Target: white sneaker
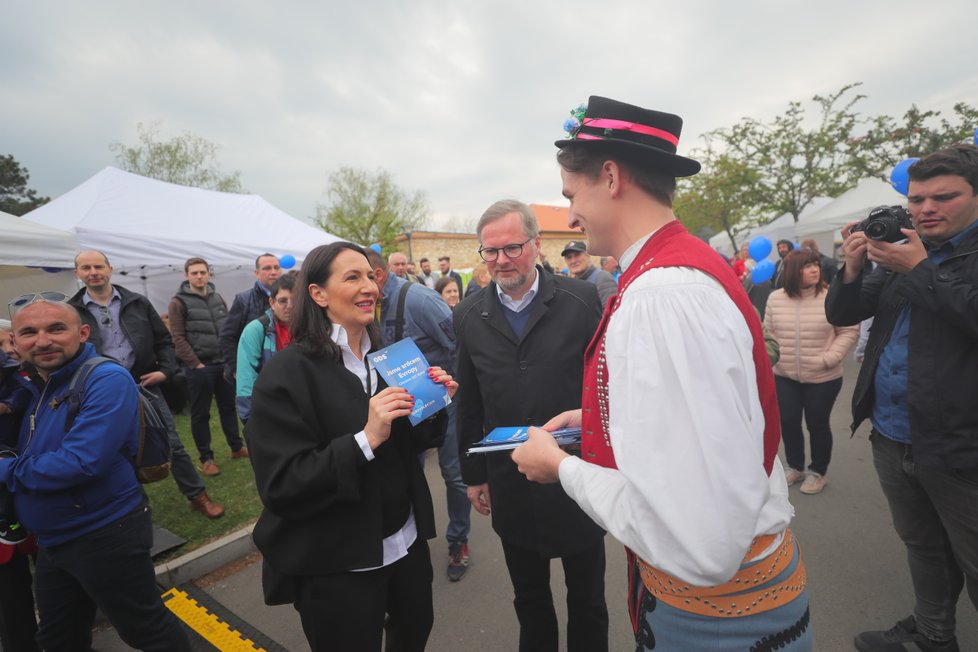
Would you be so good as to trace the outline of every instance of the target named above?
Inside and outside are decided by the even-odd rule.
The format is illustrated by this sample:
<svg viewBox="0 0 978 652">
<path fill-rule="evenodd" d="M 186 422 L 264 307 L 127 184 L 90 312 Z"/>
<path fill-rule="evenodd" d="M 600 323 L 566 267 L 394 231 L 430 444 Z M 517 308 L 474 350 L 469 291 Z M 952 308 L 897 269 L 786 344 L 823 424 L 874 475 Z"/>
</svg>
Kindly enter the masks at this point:
<svg viewBox="0 0 978 652">
<path fill-rule="evenodd" d="M 787 467 L 785 471 L 785 475 L 788 487 L 796 483 L 805 478 L 805 474 L 801 471 L 799 471 L 791 467 Z"/>
<path fill-rule="evenodd" d="M 806 477 L 800 489 L 801 492 L 807 494 L 812 495 L 820 493 L 825 487 L 827 483 L 827 478 L 823 475 L 817 473 L 811 472 Z"/>
</svg>

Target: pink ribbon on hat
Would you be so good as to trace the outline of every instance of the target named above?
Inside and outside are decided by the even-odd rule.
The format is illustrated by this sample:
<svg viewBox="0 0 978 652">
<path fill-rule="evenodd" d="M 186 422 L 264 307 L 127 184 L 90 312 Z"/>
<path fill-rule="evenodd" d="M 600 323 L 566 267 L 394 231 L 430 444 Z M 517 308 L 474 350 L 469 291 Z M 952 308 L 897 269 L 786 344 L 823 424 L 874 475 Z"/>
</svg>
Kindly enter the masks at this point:
<svg viewBox="0 0 978 652">
<path fill-rule="evenodd" d="M 679 140 L 677 136 L 667 131 L 644 125 L 626 121 L 611 119 L 591 119 L 585 118 L 582 125 L 583 126 L 605 129 L 612 129 L 639 133 L 659 138 L 668 142 L 678 147 Z M 603 139 L 603 136 L 581 133 L 577 133 L 577 139 Z"/>
</svg>

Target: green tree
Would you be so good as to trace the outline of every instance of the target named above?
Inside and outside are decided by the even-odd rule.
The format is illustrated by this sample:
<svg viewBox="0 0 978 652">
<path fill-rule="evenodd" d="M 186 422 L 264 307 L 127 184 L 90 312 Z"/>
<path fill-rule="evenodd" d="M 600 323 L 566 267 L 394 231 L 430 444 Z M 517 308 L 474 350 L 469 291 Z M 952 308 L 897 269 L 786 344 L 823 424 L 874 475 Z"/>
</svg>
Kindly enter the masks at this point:
<svg viewBox="0 0 978 652">
<path fill-rule="evenodd" d="M 10 154 L 0 156 L 0 211 L 13 215 L 20 216 L 50 201 L 50 197 L 39 197 L 36 190 L 28 188 L 29 172 Z"/>
<path fill-rule="evenodd" d="M 860 84 L 851 84 L 828 96 L 815 95 L 812 100 L 817 105 L 818 116 L 814 122 L 810 120 L 800 102 L 791 102 L 784 113 L 768 124 L 751 118 L 745 118 L 731 128 L 715 130 L 708 135 L 723 145 L 725 154 L 731 162 L 756 171 L 758 176 L 753 189 L 753 214 L 765 216 L 764 220 L 769 221 L 789 212 L 796 222 L 803 211 L 818 197 L 834 197 L 854 186 L 861 176 L 861 170 L 854 163 L 854 153 L 862 145 L 854 136 L 860 125 L 860 118 L 853 108 L 864 96 L 850 92 Z"/>
<path fill-rule="evenodd" d="M 952 118 L 943 117 L 940 111 L 933 110 L 923 111 L 913 104 L 904 114 L 901 122 L 889 116 L 876 116 L 870 120 L 870 127 L 866 134 L 855 139 L 854 147 L 856 151 L 855 164 L 864 177 L 877 176 L 887 181 L 892 167 L 906 158 L 920 157 L 956 143 L 972 141 L 978 121 L 978 108 L 962 102 L 954 105 Z"/>
<path fill-rule="evenodd" d="M 759 173 L 742 161 L 733 159 L 725 154 L 718 154 L 709 146 L 704 150 L 693 151 L 691 155 L 699 160 L 703 167 L 699 174 L 678 180 L 674 212 L 690 232 L 698 234 L 725 232 L 730 240 L 733 250 L 737 249 L 739 235 L 748 229 L 766 220 L 766 215 L 756 213 L 754 206 L 757 201 L 754 193 L 759 181 Z"/>
<path fill-rule="evenodd" d="M 347 167 L 342 167 L 329 176 L 328 186 L 325 192 L 330 203 L 317 205 L 315 222 L 321 228 L 339 237 L 364 245 L 378 243 L 385 248 L 389 248 L 400 233 L 420 229 L 426 223 L 429 210 L 425 193 L 419 190 L 412 194 L 398 187 L 388 171 L 381 169 L 374 172 Z"/>
<path fill-rule="evenodd" d="M 119 142 L 110 143 L 109 149 L 115 153 L 117 162 L 122 169 L 144 176 L 181 185 L 237 193 L 244 192 L 241 185 L 239 170 L 226 175 L 221 171 L 216 160 L 217 146 L 204 138 L 188 132 L 165 141 L 159 139 L 159 122 L 154 122 L 148 125 L 137 123 L 139 144 L 131 147 Z"/>
</svg>

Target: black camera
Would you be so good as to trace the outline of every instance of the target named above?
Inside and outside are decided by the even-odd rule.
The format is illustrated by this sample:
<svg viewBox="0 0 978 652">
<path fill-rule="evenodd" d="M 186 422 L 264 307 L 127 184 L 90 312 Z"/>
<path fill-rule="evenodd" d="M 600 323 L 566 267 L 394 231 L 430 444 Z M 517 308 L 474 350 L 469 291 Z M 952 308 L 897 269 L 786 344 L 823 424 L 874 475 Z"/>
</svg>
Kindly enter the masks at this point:
<svg viewBox="0 0 978 652">
<path fill-rule="evenodd" d="M 899 205 L 883 206 L 872 209 L 867 218 L 852 227 L 851 232 L 864 231 L 868 239 L 893 243 L 906 239 L 906 235 L 901 232 L 902 228 L 913 228 L 911 216 L 908 210 Z"/>
</svg>

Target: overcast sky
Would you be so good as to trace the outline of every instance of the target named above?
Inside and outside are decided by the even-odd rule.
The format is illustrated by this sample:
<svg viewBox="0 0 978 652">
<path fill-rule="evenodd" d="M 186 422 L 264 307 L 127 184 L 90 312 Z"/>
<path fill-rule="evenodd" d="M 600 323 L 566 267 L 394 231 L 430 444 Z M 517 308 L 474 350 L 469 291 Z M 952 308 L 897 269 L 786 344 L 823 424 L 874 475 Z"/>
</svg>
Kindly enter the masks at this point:
<svg viewBox="0 0 978 652">
<path fill-rule="evenodd" d="M 388 169 L 402 188 L 427 192 L 436 220 L 476 218 L 491 202 L 504 197 L 554 204 L 561 196 L 553 144 L 570 109 L 595 94 L 682 115 L 686 121 L 679 151 L 688 153 L 706 130 L 730 126 L 744 115 L 767 121 L 784 110 L 788 102 L 834 92 L 847 83 L 863 82 L 860 112 L 901 116 L 910 105 L 947 111 L 959 100 L 978 105 L 978 42 L 972 32 L 974 5 L 963 0 L 865 2 L 768 0 L 659 2 L 427 0 L 341 2 L 89 2 L 7 0 L 0 5 L 0 152 L 11 154 L 30 171 L 32 188 L 55 198 L 115 161 L 110 142 L 137 143 L 136 123 L 159 121 L 165 139 L 187 130 L 218 144 L 221 169 L 240 171 L 243 186 L 296 217 L 309 219 L 323 200 L 328 174 L 341 166 Z"/>
</svg>

